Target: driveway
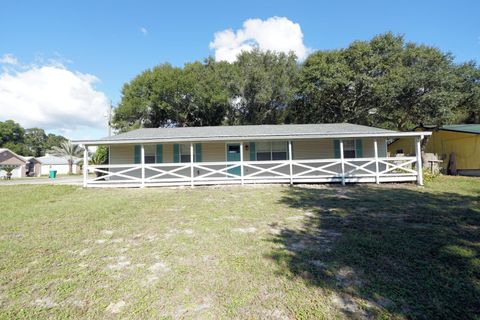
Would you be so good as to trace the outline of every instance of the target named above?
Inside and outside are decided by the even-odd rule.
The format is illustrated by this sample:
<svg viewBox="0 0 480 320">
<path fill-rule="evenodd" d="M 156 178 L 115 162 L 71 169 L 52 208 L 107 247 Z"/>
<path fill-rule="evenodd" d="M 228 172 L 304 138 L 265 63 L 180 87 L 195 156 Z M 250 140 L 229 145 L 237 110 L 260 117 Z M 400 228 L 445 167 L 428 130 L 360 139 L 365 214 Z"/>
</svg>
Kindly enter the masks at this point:
<svg viewBox="0 0 480 320">
<path fill-rule="evenodd" d="M 31 185 L 29 184 L 38 185 L 50 184 L 65 185 L 77 185 L 81 186 L 83 181 L 82 176 L 61 176 L 53 180 L 45 177 L 28 177 L 19 179 L 9 180 L 0 180 L 0 187 L 6 185 Z"/>
</svg>

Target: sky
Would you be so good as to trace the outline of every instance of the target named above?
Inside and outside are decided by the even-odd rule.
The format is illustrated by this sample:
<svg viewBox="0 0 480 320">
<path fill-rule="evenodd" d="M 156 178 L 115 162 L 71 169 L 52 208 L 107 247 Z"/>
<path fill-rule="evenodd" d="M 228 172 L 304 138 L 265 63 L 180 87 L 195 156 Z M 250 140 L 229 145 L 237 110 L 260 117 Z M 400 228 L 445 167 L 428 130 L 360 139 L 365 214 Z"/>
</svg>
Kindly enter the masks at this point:
<svg viewBox="0 0 480 320">
<path fill-rule="evenodd" d="M 301 61 L 310 53 L 316 50 L 344 48 L 355 40 L 368 40 L 378 34 L 390 31 L 404 36 L 406 40 L 438 47 L 443 51 L 452 53 L 458 63 L 473 60 L 480 62 L 480 1 L 353 1 L 193 1 L 46 1 L 0 1 L 0 122 L 11 118 L 25 127 L 40 127 L 50 132 L 64 135 L 72 139 L 87 139 L 100 138 L 107 135 L 106 114 L 110 101 L 115 105 L 121 102 L 121 87 L 144 70 L 165 62 L 178 66 L 211 56 L 218 60 L 234 61 L 237 53 L 256 46 L 263 50 L 294 51 Z"/>
</svg>

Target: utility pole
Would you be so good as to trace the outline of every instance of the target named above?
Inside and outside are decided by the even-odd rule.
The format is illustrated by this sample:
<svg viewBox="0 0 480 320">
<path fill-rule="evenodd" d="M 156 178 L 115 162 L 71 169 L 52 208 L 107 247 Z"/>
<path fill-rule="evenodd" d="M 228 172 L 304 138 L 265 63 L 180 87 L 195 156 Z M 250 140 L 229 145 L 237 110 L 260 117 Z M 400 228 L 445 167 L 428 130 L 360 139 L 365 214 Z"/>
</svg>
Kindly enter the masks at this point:
<svg viewBox="0 0 480 320">
<path fill-rule="evenodd" d="M 112 113 L 113 105 L 111 100 L 110 103 L 107 116 L 108 136 L 109 138 L 111 135 L 111 131 Z"/>
</svg>

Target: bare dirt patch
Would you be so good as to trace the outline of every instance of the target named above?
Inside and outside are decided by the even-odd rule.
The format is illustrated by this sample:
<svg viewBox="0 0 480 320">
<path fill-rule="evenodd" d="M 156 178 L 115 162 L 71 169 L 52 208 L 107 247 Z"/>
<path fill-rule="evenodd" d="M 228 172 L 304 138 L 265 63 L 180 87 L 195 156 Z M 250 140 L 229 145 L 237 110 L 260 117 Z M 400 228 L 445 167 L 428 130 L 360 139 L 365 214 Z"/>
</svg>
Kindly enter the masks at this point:
<svg viewBox="0 0 480 320">
<path fill-rule="evenodd" d="M 117 314 L 121 312 L 124 308 L 126 306 L 126 302 L 122 300 L 119 301 L 115 303 L 111 303 L 106 309 L 106 311 L 112 314 Z"/>
<path fill-rule="evenodd" d="M 257 232 L 257 228 L 253 227 L 248 227 L 244 228 L 233 228 L 232 231 L 238 233 L 253 233 Z"/>
</svg>

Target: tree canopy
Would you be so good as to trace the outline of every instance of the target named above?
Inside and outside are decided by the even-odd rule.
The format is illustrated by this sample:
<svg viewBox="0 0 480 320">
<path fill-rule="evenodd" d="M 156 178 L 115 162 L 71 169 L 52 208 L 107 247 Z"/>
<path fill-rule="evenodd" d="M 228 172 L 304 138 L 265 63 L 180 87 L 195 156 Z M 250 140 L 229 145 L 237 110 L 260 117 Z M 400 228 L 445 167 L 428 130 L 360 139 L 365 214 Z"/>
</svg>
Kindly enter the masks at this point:
<svg viewBox="0 0 480 320">
<path fill-rule="evenodd" d="M 68 140 L 65 137 L 53 134 L 46 134 L 44 130 L 39 128 L 33 128 L 25 129 L 19 124 L 12 120 L 8 120 L 3 122 L 0 121 L 0 147 L 7 148 L 16 153 L 23 156 L 33 156 L 37 157 L 45 155 L 46 151 L 56 146 L 58 146 L 63 142 Z"/>
<path fill-rule="evenodd" d="M 403 36 L 386 33 L 367 41 L 355 41 L 346 48 L 337 50 L 323 50 L 314 52 L 300 65 L 294 55 L 254 50 L 250 52 L 242 52 L 234 63 L 216 62 L 210 57 L 204 61 L 186 64 L 183 68 L 163 64 L 143 72 L 123 87 L 121 101 L 115 111 L 113 124 L 119 132 L 141 127 L 194 126 L 241 124 L 312 123 L 348 122 L 401 130 L 410 130 L 422 124 L 438 124 L 480 121 L 480 70 L 474 61 L 456 65 L 452 55 L 430 46 L 405 41 Z"/>
</svg>

